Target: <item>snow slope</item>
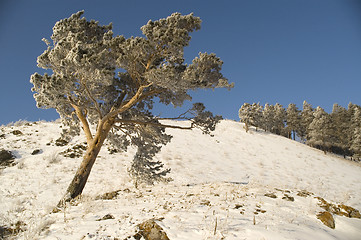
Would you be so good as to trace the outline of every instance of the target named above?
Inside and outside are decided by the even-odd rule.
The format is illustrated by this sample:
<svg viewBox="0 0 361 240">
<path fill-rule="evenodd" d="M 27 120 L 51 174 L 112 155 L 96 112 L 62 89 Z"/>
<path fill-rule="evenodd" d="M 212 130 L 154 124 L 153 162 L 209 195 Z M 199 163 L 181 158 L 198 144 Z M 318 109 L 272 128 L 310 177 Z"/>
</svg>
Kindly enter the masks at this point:
<svg viewBox="0 0 361 240">
<path fill-rule="evenodd" d="M 322 210 L 316 197 L 320 197 L 331 203 L 341 203 L 361 210 L 361 165 L 315 149 L 283 137 L 252 129 L 247 134 L 240 123 L 225 119 L 218 125 L 213 138 L 197 130 L 187 131 L 172 129 L 166 130 L 175 137 L 156 157 L 172 169 L 170 176 L 175 180 L 167 184 L 158 184 L 135 189 L 126 172 L 134 153 L 133 149 L 125 153 L 109 154 L 108 146 L 104 146 L 94 166 L 81 198 L 58 213 L 50 213 L 64 193 L 82 159 L 64 157 L 61 152 L 85 141 L 84 136 L 77 137 L 65 146 L 55 146 L 55 140 L 60 137 L 61 127 L 58 122 L 16 123 L 0 127 L 0 147 L 12 151 L 16 154 L 16 165 L 0 170 L 0 226 L 9 226 L 21 220 L 24 231 L 13 238 L 18 239 L 124 239 L 135 234 L 137 224 L 155 217 L 170 239 L 335 239 L 361 239 L 361 219 L 334 216 L 336 227 L 332 230 L 315 217 Z M 118 191 L 119 195 L 111 200 L 102 200 L 97 197 L 112 191 Z M 13 130 L 20 130 L 23 135 L 13 135 Z M 31 155 L 34 149 L 41 149 L 39 154 Z M 185 125 L 188 122 L 172 122 L 172 124 Z M 107 214 L 111 219 L 101 220 Z"/>
</svg>

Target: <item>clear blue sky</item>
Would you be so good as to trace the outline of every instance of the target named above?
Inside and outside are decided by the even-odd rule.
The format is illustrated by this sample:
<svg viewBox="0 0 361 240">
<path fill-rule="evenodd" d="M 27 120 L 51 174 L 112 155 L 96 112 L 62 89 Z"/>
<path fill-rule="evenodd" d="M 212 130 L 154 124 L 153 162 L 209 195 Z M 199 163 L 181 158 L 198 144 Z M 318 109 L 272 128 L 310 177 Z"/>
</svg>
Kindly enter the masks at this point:
<svg viewBox="0 0 361 240">
<path fill-rule="evenodd" d="M 315 107 L 320 106 L 330 112 L 334 102 L 346 107 L 350 101 L 361 106 L 361 0 L 238 0 L 208 1 L 186 0 L 177 1 L 103 0 L 96 1 L 90 0 L 0 0 L 0 77 L 1 81 L 0 94 L 0 125 L 21 119 L 32 121 L 41 119 L 50 120 L 58 118 L 56 111 L 37 109 L 33 98 L 29 81 L 31 73 L 44 71 L 36 67 L 36 59 L 47 47 L 40 39 L 45 38 L 50 39 L 52 28 L 58 20 L 69 17 L 73 13 L 85 9 L 85 18 L 98 20 L 102 24 L 113 22 L 114 33 L 126 36 L 141 36 L 140 28 L 150 19 L 155 20 L 166 17 L 175 12 L 186 14 L 192 12 L 203 20 L 201 31 L 193 32 L 190 46 L 186 48 L 186 58 L 188 62 L 200 52 L 215 52 L 224 62 L 223 73 L 231 82 L 235 82 L 235 88 L 231 90 L 202 91 L 193 93 L 194 101 L 203 101 L 210 110 L 227 118 L 238 120 L 238 109 L 245 102 L 255 102 L 275 104 L 277 102 L 285 106 L 295 102 L 300 109 L 304 99 Z"/>
</svg>

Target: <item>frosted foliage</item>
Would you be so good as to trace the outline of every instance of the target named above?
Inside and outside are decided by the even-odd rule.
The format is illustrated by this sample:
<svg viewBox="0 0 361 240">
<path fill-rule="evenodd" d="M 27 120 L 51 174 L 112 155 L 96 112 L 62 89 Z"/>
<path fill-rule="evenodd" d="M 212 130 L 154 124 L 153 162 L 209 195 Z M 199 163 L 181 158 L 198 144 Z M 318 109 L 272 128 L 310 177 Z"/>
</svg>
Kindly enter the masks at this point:
<svg viewBox="0 0 361 240">
<path fill-rule="evenodd" d="M 105 113 L 106 109 L 100 108 L 97 111 L 95 106 L 101 102 L 105 105 L 114 100 L 118 94 L 114 85 L 114 72 L 117 67 L 115 63 L 116 57 L 115 52 L 111 51 L 116 40 L 112 37 L 111 25 L 105 26 L 99 26 L 98 22 L 92 20 L 89 22 L 84 18 L 80 18 L 83 12 L 80 12 L 67 19 L 61 20 L 55 24 L 51 38 L 53 41 L 53 46 L 46 40 L 48 47 L 38 58 L 38 67 L 52 70 L 52 75 L 45 74 L 43 75 L 36 73 L 31 76 L 31 82 L 34 86 L 32 90 L 39 108 L 55 108 L 59 113 L 62 118 L 66 118 L 73 119 L 70 116 L 73 111 L 72 103 L 87 109 L 88 116 L 91 122 L 101 114 Z"/>
<path fill-rule="evenodd" d="M 262 120 L 262 107 L 257 103 L 250 104 L 248 103 L 244 103 L 239 110 L 239 115 L 240 121 L 246 124 L 246 128 L 248 128 L 248 125 L 259 127 L 261 124 Z"/>
<path fill-rule="evenodd" d="M 290 105 L 289 103 L 287 110 L 286 109 L 287 119 L 287 127 L 289 130 L 290 131 L 294 131 L 299 129 L 300 121 L 300 112 L 295 104 L 291 103 Z"/>
<path fill-rule="evenodd" d="M 171 139 L 158 127 L 162 125 L 152 113 L 155 96 L 159 99 L 160 103 L 181 106 L 187 100 L 192 100 L 188 90 L 205 89 L 212 89 L 220 87 L 232 88 L 234 86 L 220 73 L 223 62 L 215 54 L 201 53 L 190 64 L 186 64 L 183 57 L 184 47 L 188 46 L 191 39 L 190 33 L 200 29 L 201 20 L 192 14 L 186 15 L 175 13 L 165 19 L 161 19 L 157 21 L 149 21 L 145 26 L 141 27 L 144 37 L 132 37 L 114 36 L 111 24 L 104 26 L 93 20 L 88 21 L 81 15 L 85 12 L 81 11 L 68 18 L 58 21 L 54 26 L 51 40 L 43 39 L 47 46 L 46 50 L 37 58 L 39 68 L 48 69 L 47 73 L 42 74 L 36 73 L 31 76 L 32 89 L 38 108 L 55 108 L 66 126 L 70 126 L 65 133 L 78 134 L 81 127 L 87 130 L 87 124 L 110 124 L 114 129 L 110 131 L 108 140 L 118 149 L 125 150 L 131 144 L 136 145 L 138 149 L 134 164 L 138 168 L 132 170 L 133 174 L 137 174 L 151 168 L 161 175 L 160 164 L 153 164 L 151 160 L 155 153 Z M 201 127 L 204 132 L 209 133 L 220 118 L 203 109 L 200 111 L 193 109 L 193 126 Z M 88 139 L 90 134 L 88 130 Z"/>
<path fill-rule="evenodd" d="M 317 146 L 323 148 L 323 150 L 325 150 L 332 145 L 332 137 L 333 137 L 332 133 L 333 125 L 332 120 L 329 114 L 326 113 L 321 107 L 317 107 L 313 115 L 314 115 L 314 119 L 313 120 L 309 126 L 309 139 L 308 143 L 313 146 Z"/>
<path fill-rule="evenodd" d="M 360 107 L 356 107 L 354 111 L 354 113 L 352 117 L 352 126 L 353 132 L 350 149 L 351 149 L 354 154 L 353 156 L 356 158 L 360 159 L 361 157 L 361 109 Z"/>
<path fill-rule="evenodd" d="M 274 117 L 275 115 L 274 106 L 267 103 L 264 108 L 263 113 L 262 111 L 263 119 L 263 127 L 265 131 L 271 131 L 273 126 L 274 126 Z"/>
<path fill-rule="evenodd" d="M 284 129 L 286 118 L 286 111 L 281 104 L 277 103 L 276 103 L 274 107 L 275 114 L 274 118 L 275 124 L 272 130 L 272 132 L 276 133 L 277 134 L 282 134 L 282 133 Z"/>
<path fill-rule="evenodd" d="M 248 103 L 244 103 L 239 110 L 239 115 L 240 121 L 248 125 L 250 121 L 251 117 L 251 105 Z"/>
<path fill-rule="evenodd" d="M 152 69 L 146 73 L 147 78 L 151 81 L 156 85 L 160 87 L 169 89 L 170 87 L 173 91 L 182 93 L 188 89 L 209 88 L 213 89 L 217 87 L 221 87 L 232 88 L 234 84 L 229 84 L 227 80 L 223 78 L 222 74 L 220 72 L 223 62 L 214 54 L 203 53 L 199 53 L 199 57 L 195 58 L 191 64 L 187 66 L 185 65 L 176 65 L 174 66 L 170 63 L 164 63 L 158 68 Z"/>
<path fill-rule="evenodd" d="M 261 127 L 263 123 L 263 107 L 258 103 L 253 103 L 252 106 L 254 113 L 254 121 L 255 127 Z"/>
<path fill-rule="evenodd" d="M 309 130 L 308 129 L 309 126 L 313 120 L 314 116 L 313 115 L 313 109 L 311 105 L 305 101 L 303 103 L 303 109 L 301 113 L 301 118 L 300 127 L 298 133 L 299 135 L 304 141 L 309 138 L 308 135 Z"/>
<path fill-rule="evenodd" d="M 334 104 L 331 116 L 335 127 L 334 135 L 335 139 L 335 145 L 336 145 L 342 149 L 346 149 L 349 148 L 350 142 L 350 137 L 352 134 L 352 130 L 350 129 L 351 121 L 351 116 L 350 116 L 345 108 L 337 104 Z"/>
<path fill-rule="evenodd" d="M 52 37 L 53 45 L 48 41 L 44 40 L 48 45 L 48 49 L 38 57 L 38 66 L 45 69 L 52 69 L 52 75 L 34 73 L 31 78 L 38 107 L 45 108 L 56 108 L 61 115 L 66 116 L 71 113 L 72 107 L 64 109 L 64 105 L 69 105 L 71 100 L 83 108 L 87 109 L 88 118 L 93 122 L 108 113 L 113 106 L 129 100 L 140 86 L 151 86 L 144 91 L 155 91 L 162 103 L 181 106 L 185 100 L 192 100 L 187 91 L 201 88 L 232 87 L 220 72 L 223 62 L 214 54 L 200 53 L 190 65 L 184 64 L 183 53 L 183 48 L 189 44 L 190 38 L 190 32 L 200 29 L 201 20 L 191 14 L 184 16 L 178 13 L 173 14 L 168 18 L 149 22 L 141 28 L 146 38 L 138 37 L 133 37 L 126 39 L 122 36 L 113 37 L 112 25 L 101 26 L 95 20 L 89 21 L 80 17 L 84 12 L 78 12 L 67 19 L 63 19 L 55 24 Z"/>
<path fill-rule="evenodd" d="M 184 60 L 183 57 L 183 48 L 189 45 L 189 41 L 191 40 L 189 33 L 200 29 L 201 25 L 201 20 L 199 17 L 195 17 L 191 14 L 183 16 L 179 13 L 174 13 L 165 19 L 161 19 L 157 21 L 149 21 L 145 26 L 141 27 L 142 32 L 151 43 L 161 49 L 162 53 L 160 54 L 162 58 L 166 62 L 176 64 L 182 64 Z"/>
<path fill-rule="evenodd" d="M 171 136 L 164 134 L 164 129 L 156 128 L 150 126 L 146 126 L 141 129 L 141 135 L 132 139 L 133 143 L 138 147 L 138 149 L 135 155 L 132 165 L 130 169 L 130 173 L 135 180 L 137 184 L 142 183 L 150 184 L 155 181 L 168 180 L 170 179 L 165 178 L 166 174 L 171 170 L 169 169 L 163 169 L 163 164 L 159 161 L 153 160 L 154 155 L 161 150 L 162 145 L 166 144 L 171 141 Z"/>
<path fill-rule="evenodd" d="M 283 132 L 286 119 L 286 111 L 283 107 L 283 106 L 277 103 L 275 105 L 271 105 L 267 103 L 261 113 L 262 117 L 261 127 L 266 131 L 270 131 L 279 135 Z"/>
</svg>

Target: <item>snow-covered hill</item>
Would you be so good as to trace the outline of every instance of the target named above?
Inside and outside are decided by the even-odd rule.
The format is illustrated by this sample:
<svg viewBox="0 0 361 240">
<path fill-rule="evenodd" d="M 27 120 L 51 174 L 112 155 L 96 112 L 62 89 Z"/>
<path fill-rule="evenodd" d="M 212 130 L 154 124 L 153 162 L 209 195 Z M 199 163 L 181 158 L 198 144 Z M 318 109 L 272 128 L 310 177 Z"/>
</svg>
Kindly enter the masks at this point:
<svg viewBox="0 0 361 240">
<path fill-rule="evenodd" d="M 108 146 L 104 146 L 94 166 L 81 198 L 56 213 L 50 213 L 62 196 L 71 180 L 81 160 L 80 154 L 85 138 L 81 136 L 64 146 L 57 146 L 56 141 L 60 137 L 61 127 L 58 122 L 16 123 L 0 127 L 0 148 L 12 151 L 16 156 L 16 165 L 0 169 L 0 231 L 21 229 L 26 230 L 13 238 L 19 239 L 124 239 L 135 234 L 138 225 L 146 220 L 155 218 L 171 240 L 192 239 L 361 239 L 361 219 L 338 215 L 331 211 L 335 220 L 335 229 L 328 228 L 315 216 L 319 213 L 325 211 L 325 206 L 342 209 L 343 204 L 361 210 L 361 164 L 327 154 L 297 142 L 265 132 L 252 130 L 246 134 L 241 123 L 225 120 L 218 125 L 213 138 L 196 130 L 188 131 L 172 129 L 168 130 L 174 137 L 169 145 L 165 146 L 156 157 L 172 169 L 170 176 L 175 180 L 167 184 L 158 184 L 135 189 L 128 176 L 127 169 L 133 157 L 134 150 L 124 153 L 109 154 Z M 62 151 L 73 157 L 65 157 Z M 176 122 L 181 126 L 186 122 Z"/>
</svg>

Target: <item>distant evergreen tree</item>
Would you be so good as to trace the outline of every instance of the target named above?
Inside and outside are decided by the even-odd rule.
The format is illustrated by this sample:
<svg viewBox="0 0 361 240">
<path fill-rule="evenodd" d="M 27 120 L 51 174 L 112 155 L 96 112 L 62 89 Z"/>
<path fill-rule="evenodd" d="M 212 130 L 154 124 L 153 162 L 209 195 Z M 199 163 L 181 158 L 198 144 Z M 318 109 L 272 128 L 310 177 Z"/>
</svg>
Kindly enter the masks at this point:
<svg viewBox="0 0 361 240">
<path fill-rule="evenodd" d="M 355 104 L 350 103 L 347 110 L 343 107 L 337 104 L 333 105 L 332 113 L 328 114 L 325 110 L 320 107 L 313 109 L 310 104 L 305 101 L 301 112 L 294 103 L 290 103 L 286 109 L 280 104 L 270 105 L 267 102 L 263 108 L 259 103 L 250 104 L 245 102 L 239 110 L 240 121 L 244 123 L 247 132 L 250 126 L 260 127 L 267 131 L 280 135 L 295 139 L 297 135 L 304 142 L 313 147 L 319 148 L 325 152 L 329 151 L 345 156 L 352 156 L 356 158 L 361 158 L 361 107 Z"/>
<path fill-rule="evenodd" d="M 259 103 L 253 103 L 252 105 L 248 103 L 244 103 L 239 110 L 239 117 L 241 122 L 245 123 L 244 129 L 245 127 L 246 132 L 248 132 L 250 126 L 259 127 L 261 127 L 262 121 L 262 105 L 261 107 Z"/>
<path fill-rule="evenodd" d="M 258 103 L 253 103 L 252 105 L 253 121 L 252 125 L 257 128 L 255 129 L 257 130 L 258 127 L 260 127 L 262 126 L 263 116 L 262 117 L 263 107 Z"/>
<path fill-rule="evenodd" d="M 348 105 L 348 109 L 347 109 L 349 116 L 351 116 L 352 117 L 354 113 L 355 108 L 357 108 L 357 105 L 352 103 L 351 101 Z"/>
<path fill-rule="evenodd" d="M 240 121 L 244 123 L 245 125 L 244 127 L 247 133 L 249 131 L 249 127 L 252 126 L 258 127 L 258 124 L 261 112 L 260 114 L 259 109 L 259 103 L 258 105 L 254 103 L 255 104 L 244 103 L 239 110 L 239 115 Z"/>
<path fill-rule="evenodd" d="M 353 134 L 353 126 L 351 126 L 355 123 L 353 123 L 353 119 L 355 115 L 355 112 L 357 108 L 361 108 L 359 105 L 354 104 L 350 102 L 348 105 L 347 114 L 349 121 L 350 126 L 349 127 L 348 136 L 350 140 L 350 142 Z"/>
<path fill-rule="evenodd" d="M 333 143 L 332 141 L 334 128 L 332 120 L 330 115 L 324 111 L 321 107 L 317 107 L 314 113 L 314 118 L 308 128 L 308 135 L 309 139 L 308 139 L 307 143 L 312 146 L 318 148 L 322 150 L 326 153 L 327 150 L 329 150 Z"/>
<path fill-rule="evenodd" d="M 249 131 L 249 127 L 252 123 L 253 119 L 252 118 L 253 114 L 252 113 L 252 106 L 248 103 L 244 103 L 239 110 L 239 114 L 240 122 L 242 122 L 246 125 L 244 127 L 247 133 Z"/>
<path fill-rule="evenodd" d="M 275 111 L 274 120 L 274 125 L 272 131 L 274 133 L 280 135 L 286 135 L 285 132 L 286 113 L 286 111 L 281 104 L 277 103 L 276 103 L 274 107 L 274 113 Z"/>
<path fill-rule="evenodd" d="M 263 110 L 262 114 L 263 118 L 262 119 L 262 126 L 265 131 L 272 131 L 272 129 L 275 124 L 274 120 L 275 116 L 275 113 L 274 106 L 267 103 L 266 103 Z"/>
<path fill-rule="evenodd" d="M 353 133 L 351 142 L 350 147 L 350 149 L 353 153 L 353 157 L 359 159 L 361 158 L 361 108 L 359 107 L 355 107 L 353 116 L 352 117 L 352 125 L 351 129 L 353 129 Z"/>
<path fill-rule="evenodd" d="M 334 132 L 334 143 L 332 147 L 332 152 L 339 154 L 341 154 L 345 157 L 346 157 L 351 141 L 350 127 L 351 123 L 351 117 L 348 112 L 345 108 L 335 103 L 333 106 L 333 109 L 331 115 L 334 126 L 335 127 Z"/>
<path fill-rule="evenodd" d="M 288 134 L 289 139 L 290 138 L 293 136 L 293 140 L 295 140 L 296 133 L 300 127 L 301 121 L 300 111 L 295 104 L 291 103 L 290 103 L 286 111 L 286 124 L 287 122 L 286 130 Z"/>
<path fill-rule="evenodd" d="M 313 120 L 314 119 L 313 112 L 314 111 L 311 105 L 305 101 L 303 103 L 303 109 L 301 113 L 300 125 L 298 130 L 297 133 L 301 140 L 305 142 L 309 139 L 308 134 L 309 131 L 308 130 L 309 126 Z"/>
</svg>

